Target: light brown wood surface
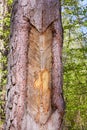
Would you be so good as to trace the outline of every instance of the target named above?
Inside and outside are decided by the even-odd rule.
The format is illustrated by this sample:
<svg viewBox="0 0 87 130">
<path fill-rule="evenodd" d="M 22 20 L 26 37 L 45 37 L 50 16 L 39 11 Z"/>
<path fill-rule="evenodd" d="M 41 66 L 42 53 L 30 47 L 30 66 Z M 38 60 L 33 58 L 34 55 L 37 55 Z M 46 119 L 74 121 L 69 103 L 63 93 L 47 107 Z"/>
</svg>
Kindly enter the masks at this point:
<svg viewBox="0 0 87 130">
<path fill-rule="evenodd" d="M 50 27 L 45 31 L 47 32 L 41 33 L 33 27 L 31 27 L 31 29 L 29 38 L 29 42 L 28 59 L 28 76 L 27 85 L 28 89 L 27 93 L 28 99 L 28 103 L 27 105 L 29 114 L 33 117 L 32 118 L 36 120 L 36 122 L 43 124 L 45 124 L 49 117 L 51 113 L 51 79 L 52 61 L 52 50 L 51 52 L 52 46 L 52 31 Z"/>
</svg>

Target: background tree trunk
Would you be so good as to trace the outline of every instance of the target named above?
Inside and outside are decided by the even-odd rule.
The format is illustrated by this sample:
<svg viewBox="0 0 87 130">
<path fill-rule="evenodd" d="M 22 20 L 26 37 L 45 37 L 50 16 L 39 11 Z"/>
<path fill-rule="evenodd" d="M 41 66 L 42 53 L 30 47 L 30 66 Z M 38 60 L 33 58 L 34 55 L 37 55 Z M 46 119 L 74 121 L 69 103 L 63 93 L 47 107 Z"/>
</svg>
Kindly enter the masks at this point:
<svg viewBox="0 0 87 130">
<path fill-rule="evenodd" d="M 62 46 L 63 38 L 62 34 L 61 15 L 61 8 L 59 0 L 31 0 L 14 0 L 11 22 L 10 48 L 9 58 L 8 65 L 8 79 L 7 92 L 6 115 L 6 119 L 5 130 L 58 130 L 62 130 L 63 117 L 64 113 L 64 102 L 62 92 Z"/>
<path fill-rule="evenodd" d="M 3 39 L 4 35 L 3 37 L 4 33 L 4 19 L 6 14 L 7 8 L 7 1 L 5 0 L 0 0 L 0 130 L 2 126 L 1 123 L 3 123 L 3 122 L 5 118 L 5 113 L 4 109 L 5 105 L 5 97 L 4 99 L 5 95 L 5 89 L 6 91 L 5 84 L 4 80 L 5 82 L 4 74 L 5 76 L 4 69 L 4 61 L 5 57 L 4 59 L 4 53 L 6 48 L 4 46 L 4 37 Z"/>
<path fill-rule="evenodd" d="M 4 22 L 4 18 L 6 14 L 7 8 L 7 4 L 5 0 L 0 0 L 0 59 L 2 58 L 3 54 L 5 49 L 3 43 L 4 43 L 3 38 L 3 34 Z M 3 86 L 1 85 L 2 79 L 3 74 L 1 72 L 0 70 L 0 73 L 0 86 Z M 2 64 L 0 60 L 0 68 L 1 71 L 3 69 L 3 65 Z"/>
</svg>

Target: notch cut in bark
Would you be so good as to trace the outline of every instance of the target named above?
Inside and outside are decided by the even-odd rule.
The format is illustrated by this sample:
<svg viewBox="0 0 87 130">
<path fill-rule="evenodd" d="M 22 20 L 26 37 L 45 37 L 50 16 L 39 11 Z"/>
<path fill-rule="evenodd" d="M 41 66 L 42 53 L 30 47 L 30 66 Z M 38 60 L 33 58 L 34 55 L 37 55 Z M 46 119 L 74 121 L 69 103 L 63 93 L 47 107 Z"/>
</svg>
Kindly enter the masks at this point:
<svg viewBox="0 0 87 130">
<path fill-rule="evenodd" d="M 27 94 L 28 98 L 28 102 L 27 107 L 28 111 L 32 118 L 36 120 L 36 122 L 37 122 L 41 124 L 45 124 L 49 117 L 51 113 L 51 78 L 52 60 L 52 54 L 51 50 L 52 38 L 52 31 L 50 27 L 45 31 L 47 32 L 42 33 L 38 32 L 33 26 L 31 28 L 29 40 L 30 40 L 29 44 L 28 59 L 29 60 L 28 65 L 28 77 L 27 84 L 28 90 Z"/>
</svg>

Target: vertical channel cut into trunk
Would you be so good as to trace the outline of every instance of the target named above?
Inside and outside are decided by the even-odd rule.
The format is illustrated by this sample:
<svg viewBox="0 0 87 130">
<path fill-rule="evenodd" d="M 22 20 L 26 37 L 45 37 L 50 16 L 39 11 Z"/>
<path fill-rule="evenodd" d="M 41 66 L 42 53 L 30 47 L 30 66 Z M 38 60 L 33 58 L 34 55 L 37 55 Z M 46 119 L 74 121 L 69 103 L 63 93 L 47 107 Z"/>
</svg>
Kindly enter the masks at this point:
<svg viewBox="0 0 87 130">
<path fill-rule="evenodd" d="M 41 124 L 45 124 L 47 121 L 51 113 L 51 81 L 52 63 L 52 31 L 50 27 L 43 33 L 38 32 L 34 27 L 31 27 L 31 29 L 29 38 L 29 42 L 28 59 L 28 77 L 27 84 L 28 90 L 27 94 L 28 98 L 28 102 L 27 107 L 29 115 L 37 122 Z"/>
</svg>

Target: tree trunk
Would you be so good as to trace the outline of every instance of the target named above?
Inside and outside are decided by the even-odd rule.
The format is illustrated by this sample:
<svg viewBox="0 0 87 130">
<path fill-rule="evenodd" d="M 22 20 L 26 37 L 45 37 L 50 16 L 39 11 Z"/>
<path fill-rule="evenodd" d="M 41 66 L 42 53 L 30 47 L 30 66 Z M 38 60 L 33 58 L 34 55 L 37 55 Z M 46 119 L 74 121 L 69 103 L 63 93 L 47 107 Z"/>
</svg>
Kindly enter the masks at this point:
<svg viewBox="0 0 87 130">
<path fill-rule="evenodd" d="M 62 34 L 61 15 L 61 11 L 60 4 L 59 0 L 14 0 L 11 22 L 10 48 L 8 67 L 8 79 L 7 92 L 6 115 L 6 119 L 5 130 L 62 130 L 63 117 L 64 113 L 64 102 L 62 92 L 62 45 L 63 39 Z"/>
<path fill-rule="evenodd" d="M 5 98 L 5 88 L 4 84 L 5 78 L 3 81 L 4 74 L 5 76 L 4 69 L 4 64 L 3 66 L 4 60 L 3 62 L 4 57 L 4 53 L 5 49 L 4 44 L 4 40 L 3 36 L 4 32 L 4 19 L 6 14 L 7 8 L 7 1 L 5 0 L 0 0 L 0 130 L 2 126 L 1 123 L 3 123 L 5 117 L 4 116 L 5 112 L 4 114 L 5 110 L 4 112 L 5 101 L 4 96 Z"/>
<path fill-rule="evenodd" d="M 3 44 L 4 44 L 3 37 L 2 37 L 3 36 L 3 33 L 2 33 L 3 32 L 3 26 L 4 26 L 4 18 L 7 10 L 7 4 L 5 0 L 0 0 L 0 59 L 2 59 L 4 51 L 5 49 Z M 2 77 L 3 77 L 2 69 L 3 70 L 3 66 L 1 62 L 3 62 L 0 60 L 0 87 L 2 86 L 2 83 L 1 83 L 2 82 Z M 0 89 L 2 89 L 0 88 Z"/>
</svg>

